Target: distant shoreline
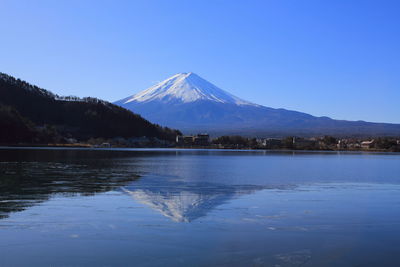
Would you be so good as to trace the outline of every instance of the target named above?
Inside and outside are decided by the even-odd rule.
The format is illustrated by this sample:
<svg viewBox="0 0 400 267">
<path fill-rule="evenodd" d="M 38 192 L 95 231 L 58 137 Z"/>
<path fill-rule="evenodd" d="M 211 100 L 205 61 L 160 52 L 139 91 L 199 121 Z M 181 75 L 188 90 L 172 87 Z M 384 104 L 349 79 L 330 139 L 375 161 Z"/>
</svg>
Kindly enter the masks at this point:
<svg viewBox="0 0 400 267">
<path fill-rule="evenodd" d="M 231 151 L 260 151 L 283 152 L 357 152 L 380 153 L 400 153 L 400 151 L 393 151 L 381 149 L 319 149 L 321 150 L 313 149 L 285 149 L 251 148 L 231 148 L 209 147 L 178 147 L 180 146 L 172 147 L 133 147 L 113 146 L 107 147 L 93 146 L 89 144 L 81 143 L 77 144 L 0 144 L 0 149 L 25 149 L 39 149 L 43 148 L 46 149 L 50 148 L 57 149 L 77 149 L 100 150 L 131 150 L 141 150 L 139 149 L 148 150 L 208 150 Z"/>
</svg>

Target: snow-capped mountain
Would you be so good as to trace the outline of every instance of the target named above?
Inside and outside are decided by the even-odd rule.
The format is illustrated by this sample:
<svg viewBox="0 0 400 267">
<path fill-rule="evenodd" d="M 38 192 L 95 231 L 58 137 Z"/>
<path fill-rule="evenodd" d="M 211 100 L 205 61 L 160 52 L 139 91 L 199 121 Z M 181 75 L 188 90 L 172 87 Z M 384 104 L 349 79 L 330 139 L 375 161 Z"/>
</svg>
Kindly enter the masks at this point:
<svg viewBox="0 0 400 267">
<path fill-rule="evenodd" d="M 141 92 L 115 102 L 114 103 L 141 115 L 152 122 L 165 126 L 179 129 L 185 133 L 208 132 L 214 135 L 229 134 L 234 134 L 258 136 L 284 136 L 291 135 L 304 136 L 327 135 L 356 135 L 360 136 L 383 135 L 400 135 L 400 124 L 372 123 L 361 121 L 352 121 L 336 120 L 326 117 L 316 117 L 305 113 L 283 109 L 276 109 L 255 104 L 228 93 L 195 74 L 190 72 L 177 74 Z"/>
<path fill-rule="evenodd" d="M 241 99 L 219 88 L 195 74 L 195 73 L 190 72 L 188 73 L 179 73 L 139 93 L 119 101 L 122 105 L 126 105 L 132 102 L 143 103 L 154 101 L 158 101 L 164 103 L 189 103 L 202 100 L 205 101 L 210 101 L 219 103 L 241 105 L 248 105 L 259 106 L 257 105 Z"/>
</svg>

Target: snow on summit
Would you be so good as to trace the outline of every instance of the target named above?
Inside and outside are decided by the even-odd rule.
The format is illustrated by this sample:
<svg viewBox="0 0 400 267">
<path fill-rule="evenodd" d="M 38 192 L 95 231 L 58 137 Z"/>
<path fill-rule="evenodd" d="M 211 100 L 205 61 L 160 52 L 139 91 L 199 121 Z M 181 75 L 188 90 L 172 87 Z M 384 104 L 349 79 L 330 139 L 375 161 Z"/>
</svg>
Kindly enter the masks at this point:
<svg viewBox="0 0 400 267">
<path fill-rule="evenodd" d="M 132 102 L 141 102 L 160 101 L 165 103 L 172 102 L 177 102 L 188 103 L 203 100 L 240 105 L 252 105 L 257 106 L 257 105 L 239 98 L 217 87 L 194 73 L 191 72 L 187 73 L 179 73 L 141 92 L 123 100 L 123 105 Z"/>
</svg>

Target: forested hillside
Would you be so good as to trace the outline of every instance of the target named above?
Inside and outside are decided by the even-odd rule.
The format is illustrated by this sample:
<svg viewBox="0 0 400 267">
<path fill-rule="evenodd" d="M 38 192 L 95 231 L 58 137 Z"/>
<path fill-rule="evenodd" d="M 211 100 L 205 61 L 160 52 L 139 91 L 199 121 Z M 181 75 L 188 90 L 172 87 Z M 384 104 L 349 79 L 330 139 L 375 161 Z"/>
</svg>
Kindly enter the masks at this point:
<svg viewBox="0 0 400 267">
<path fill-rule="evenodd" d="M 163 140 L 173 140 L 179 131 L 155 125 L 130 111 L 105 101 L 94 98 L 60 97 L 48 91 L 6 74 L 0 73 L 0 143 L 13 143 L 17 142 L 40 143 L 59 141 L 68 138 L 73 138 L 83 141 L 93 138 L 110 138 L 119 137 L 128 138 L 145 136 L 157 138 Z"/>
</svg>

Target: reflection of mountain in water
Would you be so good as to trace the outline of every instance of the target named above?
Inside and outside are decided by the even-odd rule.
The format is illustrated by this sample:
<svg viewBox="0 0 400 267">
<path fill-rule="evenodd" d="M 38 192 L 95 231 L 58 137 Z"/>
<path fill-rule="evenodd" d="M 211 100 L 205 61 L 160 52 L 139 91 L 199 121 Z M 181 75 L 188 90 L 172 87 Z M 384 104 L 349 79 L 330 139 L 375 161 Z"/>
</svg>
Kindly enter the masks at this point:
<svg viewBox="0 0 400 267">
<path fill-rule="evenodd" d="M 180 222 L 190 222 L 198 218 L 205 216 L 209 211 L 226 202 L 241 195 L 250 194 L 258 190 L 264 189 L 260 186 L 246 185 L 229 185 L 209 183 L 188 183 L 173 181 L 169 181 L 165 179 L 157 179 L 159 180 L 150 182 L 142 180 L 122 189 L 131 195 L 136 200 L 156 210 L 175 221 Z"/>
</svg>

